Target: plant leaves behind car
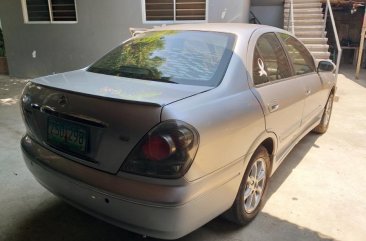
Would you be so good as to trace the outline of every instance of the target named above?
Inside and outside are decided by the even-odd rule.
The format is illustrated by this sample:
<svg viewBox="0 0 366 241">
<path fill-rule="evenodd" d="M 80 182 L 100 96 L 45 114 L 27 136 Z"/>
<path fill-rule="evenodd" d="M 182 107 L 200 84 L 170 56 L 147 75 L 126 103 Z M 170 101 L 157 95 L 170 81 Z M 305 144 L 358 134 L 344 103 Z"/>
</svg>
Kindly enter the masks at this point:
<svg viewBox="0 0 366 241">
<path fill-rule="evenodd" d="M 110 53 L 94 64 L 91 68 L 91 70 L 99 73 L 109 74 L 132 78 L 159 80 L 163 79 L 162 74 L 159 70 L 159 67 L 165 63 L 165 59 L 154 55 L 155 52 L 164 48 L 165 42 L 164 36 L 175 34 L 178 31 L 160 31 L 147 34 L 149 35 L 143 34 L 139 35 L 122 46 L 118 47 L 110 52 Z M 168 82 L 170 80 L 165 79 L 164 82 Z"/>
<path fill-rule="evenodd" d="M 5 57 L 5 48 L 3 36 L 2 30 L 0 27 L 0 57 Z"/>
</svg>

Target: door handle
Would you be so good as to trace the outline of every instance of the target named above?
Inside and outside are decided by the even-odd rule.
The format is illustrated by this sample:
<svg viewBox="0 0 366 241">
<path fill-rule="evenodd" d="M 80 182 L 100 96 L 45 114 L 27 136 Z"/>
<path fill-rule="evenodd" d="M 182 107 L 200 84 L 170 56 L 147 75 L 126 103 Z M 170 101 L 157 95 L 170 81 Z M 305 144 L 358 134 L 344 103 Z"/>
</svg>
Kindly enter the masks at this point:
<svg viewBox="0 0 366 241">
<path fill-rule="evenodd" d="M 270 104 L 269 107 L 269 112 L 272 112 L 270 113 L 277 111 L 279 108 L 280 107 L 279 104 Z"/>
<path fill-rule="evenodd" d="M 307 89 L 305 93 L 307 97 L 308 96 L 311 94 L 311 90 L 309 88 L 308 91 Z"/>
<path fill-rule="evenodd" d="M 41 106 L 40 109 L 41 112 L 48 113 L 48 114 L 52 113 L 56 113 L 56 110 L 53 108 L 49 106 Z"/>
</svg>

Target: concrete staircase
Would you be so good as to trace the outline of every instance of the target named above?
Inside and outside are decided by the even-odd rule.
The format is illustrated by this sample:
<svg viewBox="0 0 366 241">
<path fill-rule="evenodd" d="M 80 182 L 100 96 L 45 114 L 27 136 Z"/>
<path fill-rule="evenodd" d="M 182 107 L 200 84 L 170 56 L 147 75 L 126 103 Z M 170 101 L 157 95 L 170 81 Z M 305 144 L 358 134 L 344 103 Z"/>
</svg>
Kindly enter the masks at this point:
<svg viewBox="0 0 366 241">
<path fill-rule="evenodd" d="M 324 59 L 329 59 L 330 55 L 329 50 L 329 45 L 327 44 L 328 40 L 326 36 L 326 32 L 323 30 L 324 22 L 321 4 L 321 0 L 293 0 L 294 22 L 295 36 L 301 40 L 310 51 L 313 55 L 315 59 L 319 60 Z M 291 19 L 289 18 L 290 12 L 290 0 L 285 0 L 284 9 L 284 29 L 291 32 Z"/>
</svg>

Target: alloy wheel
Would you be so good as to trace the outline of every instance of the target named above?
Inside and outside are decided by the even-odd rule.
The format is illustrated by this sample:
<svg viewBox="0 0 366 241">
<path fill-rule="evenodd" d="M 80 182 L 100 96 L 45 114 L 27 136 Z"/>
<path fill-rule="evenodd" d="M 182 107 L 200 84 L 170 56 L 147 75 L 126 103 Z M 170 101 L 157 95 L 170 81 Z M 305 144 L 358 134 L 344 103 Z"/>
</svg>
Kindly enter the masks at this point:
<svg viewBox="0 0 366 241">
<path fill-rule="evenodd" d="M 266 169 L 267 171 L 265 160 L 262 158 L 260 158 L 255 161 L 251 167 L 251 169 L 245 185 L 244 198 L 244 210 L 248 213 L 252 213 L 258 206 L 262 197 L 264 190 L 266 182 Z"/>
</svg>

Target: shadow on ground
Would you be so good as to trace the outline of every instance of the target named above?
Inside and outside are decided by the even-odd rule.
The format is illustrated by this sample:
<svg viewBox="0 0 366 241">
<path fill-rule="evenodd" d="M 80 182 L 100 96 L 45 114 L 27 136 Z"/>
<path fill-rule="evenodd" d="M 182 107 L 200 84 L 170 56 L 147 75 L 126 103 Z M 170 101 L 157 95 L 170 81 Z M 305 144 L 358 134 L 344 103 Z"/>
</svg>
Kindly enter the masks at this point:
<svg viewBox="0 0 366 241">
<path fill-rule="evenodd" d="M 309 132 L 294 148 L 287 156 L 273 175 L 270 180 L 267 192 L 267 199 L 269 199 L 272 194 L 276 192 L 279 187 L 284 183 L 287 178 L 298 165 L 304 158 L 311 148 L 320 148 L 315 143 L 318 138 L 321 135 Z"/>
<path fill-rule="evenodd" d="M 33 214 L 17 226 L 7 229 L 11 232 L 3 233 L 2 240 L 11 241 L 72 241 L 76 240 L 81 241 L 101 241 L 105 240 L 110 241 L 158 241 L 158 239 L 148 238 L 144 238 L 140 235 L 129 232 L 94 218 L 77 210 L 65 203 L 54 198 L 53 201 L 46 207 Z M 200 241 L 205 240 L 214 241 L 275 240 L 332 240 L 332 239 L 316 232 L 296 225 L 264 213 L 261 213 L 255 221 L 247 227 L 243 228 L 232 224 L 221 218 L 217 218 L 194 232 L 176 241 Z M 254 224 L 260 222 L 262 225 Z"/>
<path fill-rule="evenodd" d="M 155 241 L 158 239 L 144 238 L 140 235 L 132 233 L 99 220 L 88 215 L 70 206 L 57 198 L 47 196 L 44 200 L 26 214 L 25 214 L 15 222 L 9 220 L 8 224 L 0 224 L 0 240 L 9 241 L 72 241 L 76 240 L 81 241 L 100 241 L 104 240 L 109 241 L 125 240 L 138 241 Z M 285 241 L 300 240 L 332 240 L 332 239 L 312 230 L 297 225 L 270 215 L 262 211 L 255 220 L 246 227 L 239 227 L 220 218 L 217 218 L 190 234 L 178 240 L 181 241 L 199 241 L 206 240 L 210 241 L 277 240 Z M 297 145 L 284 161 L 272 178 L 268 189 L 267 198 L 268 200 L 278 189 L 302 160 L 311 148 L 317 148 L 315 142 L 319 136 L 314 134 L 310 133 Z M 26 81 L 14 81 L 5 82 L 8 85 L 1 85 L 0 92 L 0 97 L 3 101 L 0 105 L 14 106 L 14 103 L 10 103 L 7 99 L 10 95 L 9 89 L 16 90 L 11 93 L 16 93 L 15 100 L 18 101 L 19 96 Z M 345 75 L 351 75 L 351 71 L 346 71 Z M 2 81 L 0 77 L 0 85 Z"/>
<path fill-rule="evenodd" d="M 158 239 L 144 238 L 140 235 L 135 234 L 109 224 L 92 217 L 70 206 L 57 198 L 52 197 L 46 200 L 33 211 L 18 223 L 12 223 L 12 227 L 6 227 L 6 231 L 1 233 L 0 239 L 8 241 L 66 241 L 70 240 L 87 241 L 98 241 L 104 240 L 113 241 L 122 240 L 141 241 L 145 240 L 152 241 Z M 180 241 L 198 241 L 207 240 L 211 241 L 272 240 L 332 240 L 332 239 L 316 232 L 270 215 L 262 212 L 251 224 L 244 228 L 239 227 L 220 218 L 215 219 L 194 232 L 178 240 Z M 272 178 L 268 191 L 268 199 L 277 190 L 303 158 L 311 147 L 317 147 L 315 142 L 319 135 L 309 134 L 297 145 L 284 161 Z"/>
<path fill-rule="evenodd" d="M 17 104 L 19 100 L 20 95 L 25 85 L 28 81 L 29 80 L 23 79 L 19 79 L 13 78 L 7 77 L 9 76 L 0 75 L 0 106 L 9 106 Z"/>
</svg>

